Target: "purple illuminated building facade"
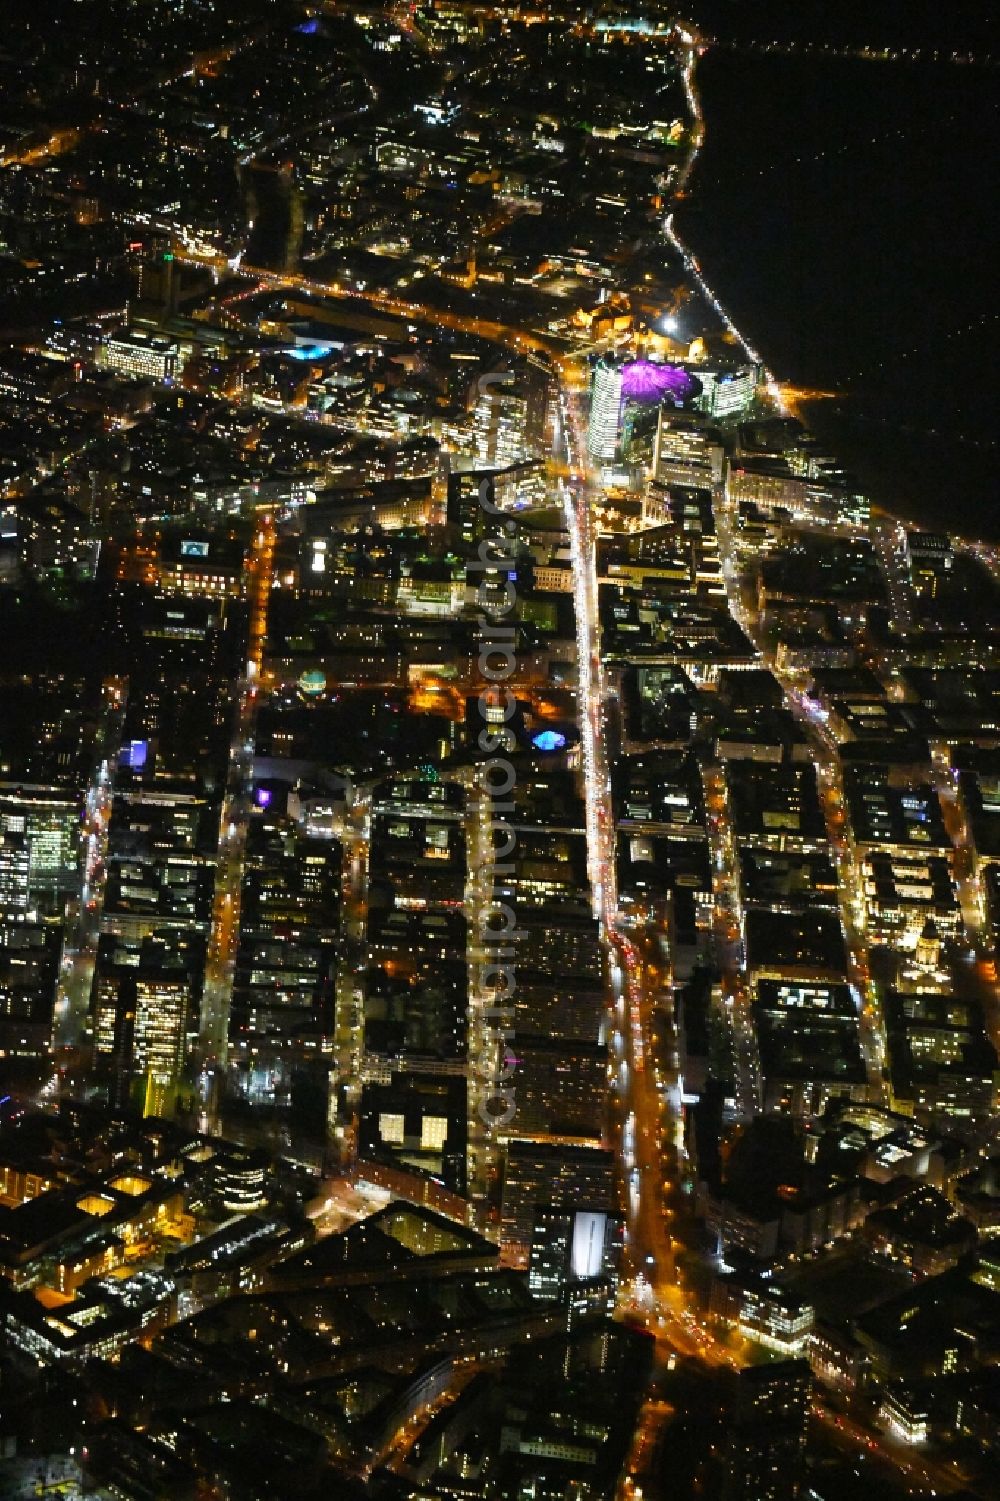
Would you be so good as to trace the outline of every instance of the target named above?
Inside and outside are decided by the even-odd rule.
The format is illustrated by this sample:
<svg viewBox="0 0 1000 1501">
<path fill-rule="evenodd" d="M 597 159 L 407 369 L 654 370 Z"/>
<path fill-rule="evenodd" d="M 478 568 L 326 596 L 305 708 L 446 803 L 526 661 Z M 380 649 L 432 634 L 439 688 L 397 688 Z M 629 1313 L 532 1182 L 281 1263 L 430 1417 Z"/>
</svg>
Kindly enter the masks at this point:
<svg viewBox="0 0 1000 1501">
<path fill-rule="evenodd" d="M 621 437 L 622 412 L 627 405 L 643 406 L 657 405 L 666 400 L 680 407 L 698 394 L 701 388 L 699 381 L 683 367 L 641 359 L 622 362 L 611 357 L 598 360 L 594 372 L 588 445 L 591 457 L 608 462 L 616 457 Z"/>
<path fill-rule="evenodd" d="M 639 359 L 627 363 L 622 366 L 621 400 L 642 403 L 658 403 L 668 399 L 680 406 L 699 392 L 701 383 L 684 367 Z"/>
</svg>

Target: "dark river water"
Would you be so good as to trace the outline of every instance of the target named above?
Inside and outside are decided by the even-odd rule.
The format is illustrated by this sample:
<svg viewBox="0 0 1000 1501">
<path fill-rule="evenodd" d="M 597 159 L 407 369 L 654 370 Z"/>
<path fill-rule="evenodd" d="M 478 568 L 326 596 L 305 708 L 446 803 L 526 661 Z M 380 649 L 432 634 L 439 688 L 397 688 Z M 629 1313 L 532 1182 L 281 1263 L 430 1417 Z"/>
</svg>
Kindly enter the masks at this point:
<svg viewBox="0 0 1000 1501">
<path fill-rule="evenodd" d="M 872 499 L 908 518 L 967 534 L 1000 537 L 996 476 L 998 306 L 996 276 L 1000 246 L 994 201 L 1000 71 L 995 68 L 747 53 L 710 49 L 698 66 L 707 135 L 686 202 L 678 206 L 676 224 L 735 321 L 781 380 L 836 394 L 802 408 L 804 417 L 857 474 Z"/>
</svg>

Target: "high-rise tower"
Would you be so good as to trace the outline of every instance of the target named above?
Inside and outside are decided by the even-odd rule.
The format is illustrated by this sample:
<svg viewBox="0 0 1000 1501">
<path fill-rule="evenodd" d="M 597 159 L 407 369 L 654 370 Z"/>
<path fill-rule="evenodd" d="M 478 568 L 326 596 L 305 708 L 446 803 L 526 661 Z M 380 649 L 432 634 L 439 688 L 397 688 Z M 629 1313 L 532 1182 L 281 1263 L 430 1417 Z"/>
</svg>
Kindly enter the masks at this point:
<svg viewBox="0 0 1000 1501">
<path fill-rule="evenodd" d="M 623 367 L 620 363 L 602 358 L 595 367 L 592 390 L 590 421 L 588 436 L 588 450 L 593 458 L 611 462 L 616 456 L 619 442 L 623 383 Z"/>
</svg>

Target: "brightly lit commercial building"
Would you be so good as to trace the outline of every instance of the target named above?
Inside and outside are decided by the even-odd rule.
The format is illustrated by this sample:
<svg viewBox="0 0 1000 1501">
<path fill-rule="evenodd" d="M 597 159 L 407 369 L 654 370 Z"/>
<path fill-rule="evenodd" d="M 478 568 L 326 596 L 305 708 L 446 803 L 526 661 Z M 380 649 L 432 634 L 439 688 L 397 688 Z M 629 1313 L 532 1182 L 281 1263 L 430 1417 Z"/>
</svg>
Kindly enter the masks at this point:
<svg viewBox="0 0 1000 1501">
<path fill-rule="evenodd" d="M 927 1441 L 930 1429 L 930 1414 L 926 1398 L 904 1382 L 896 1382 L 885 1392 L 879 1411 L 879 1418 L 889 1432 L 896 1440 L 909 1444 L 918 1444 Z"/>
<path fill-rule="evenodd" d="M 0 786 L 0 834 L 22 835 L 27 845 L 29 860 L 28 872 L 30 898 L 59 893 L 68 895 L 76 886 L 79 815 L 79 805 L 75 796 L 57 787 L 17 785 Z"/>
<path fill-rule="evenodd" d="M 535 1215 L 529 1261 L 529 1288 L 534 1296 L 547 1299 L 558 1299 L 565 1289 L 577 1283 L 614 1275 L 620 1241 L 619 1224 L 615 1217 L 600 1209 L 560 1207 L 545 1204 L 539 1207 Z"/>
<path fill-rule="evenodd" d="M 654 453 L 653 477 L 658 484 L 711 488 L 721 483 L 723 477 L 725 452 L 717 432 L 702 415 L 674 411 L 665 406 L 660 409 Z"/>
<path fill-rule="evenodd" d="M 510 373 L 505 379 L 488 379 L 483 381 L 477 395 L 473 419 L 476 464 L 480 467 L 506 468 L 537 454 L 541 445 L 544 421 L 544 389 Z"/>
<path fill-rule="evenodd" d="M 799 1300 L 769 1282 L 760 1281 L 746 1284 L 743 1288 L 737 1326 L 742 1335 L 786 1357 L 802 1356 L 806 1353 L 809 1339 L 815 1325 L 815 1310 L 811 1304 Z"/>
<path fill-rule="evenodd" d="M 160 337 L 141 329 L 126 328 L 109 335 L 104 346 L 106 367 L 125 375 L 162 381 L 173 379 L 181 371 L 181 356 L 177 341 Z"/>
<path fill-rule="evenodd" d="M 217 1183 L 224 1207 L 230 1214 L 248 1214 L 257 1212 L 264 1208 L 267 1202 L 267 1183 L 268 1163 L 265 1154 L 249 1150 L 236 1149 L 220 1161 L 217 1172 Z"/>
<path fill-rule="evenodd" d="M 100 939 L 92 992 L 96 1063 L 109 1079 L 111 1102 L 121 1108 L 134 1098 L 147 1115 L 171 1115 L 184 1068 L 189 1035 L 196 1030 L 203 978 L 204 940 L 199 933 L 182 930 L 162 931 L 131 942 L 105 933 Z"/>
<path fill-rule="evenodd" d="M 25 913 L 29 906 L 29 888 L 30 854 L 26 838 L 22 834 L 0 833 L 0 919 Z"/>
<path fill-rule="evenodd" d="M 867 850 L 862 859 L 862 876 L 871 941 L 890 945 L 908 952 L 915 951 L 929 920 L 940 937 L 955 938 L 962 929 L 962 915 L 951 872 L 951 863 L 945 854 L 905 854 Z"/>
<path fill-rule="evenodd" d="M 591 397 L 591 409 L 587 443 L 589 452 L 593 458 L 609 462 L 615 459 L 620 438 L 623 376 L 623 366 L 615 361 L 602 359 L 595 367 Z"/>
<path fill-rule="evenodd" d="M 707 415 L 717 419 L 735 418 L 746 412 L 753 401 L 760 384 L 760 369 L 752 363 L 733 368 L 705 369 L 698 367 L 697 376 L 702 388 L 695 400 L 696 407 Z"/>
<path fill-rule="evenodd" d="M 543 501 L 545 492 L 543 467 L 535 460 L 526 460 L 501 468 L 452 469 L 447 481 L 447 521 L 460 535 L 464 542 L 476 542 L 484 535 L 496 535 L 504 523 L 496 512 L 517 512 Z"/>
</svg>

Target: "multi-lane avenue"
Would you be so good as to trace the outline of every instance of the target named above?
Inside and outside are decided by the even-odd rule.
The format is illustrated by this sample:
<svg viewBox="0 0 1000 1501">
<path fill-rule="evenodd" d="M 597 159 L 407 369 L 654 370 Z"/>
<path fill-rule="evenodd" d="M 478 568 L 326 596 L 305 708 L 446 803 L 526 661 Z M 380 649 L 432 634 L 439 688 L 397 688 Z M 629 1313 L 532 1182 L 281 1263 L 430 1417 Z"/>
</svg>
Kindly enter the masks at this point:
<svg viewBox="0 0 1000 1501">
<path fill-rule="evenodd" d="M 654 1328 L 662 1303 L 673 1314 L 677 1283 L 670 1206 L 673 1127 L 669 1102 L 676 1097 L 677 1080 L 654 1040 L 653 1017 L 666 992 L 658 951 L 647 933 L 629 931 L 617 907 L 616 844 L 607 735 L 609 715 L 614 712 L 600 657 L 599 614 L 594 507 L 595 483 L 586 446 L 583 400 L 574 382 L 561 387 L 556 435 L 556 457 L 565 460 L 570 478 L 563 486 L 564 509 L 574 567 L 578 660 L 578 719 L 580 725 L 591 880 L 595 905 L 607 951 L 611 983 L 610 1046 L 613 1092 L 612 1128 L 620 1157 L 626 1206 L 626 1299 L 638 1295 Z"/>
</svg>

